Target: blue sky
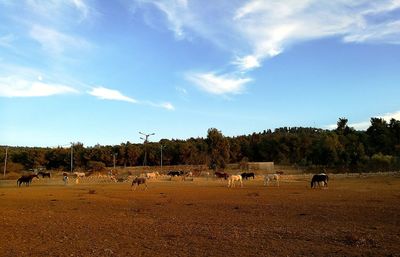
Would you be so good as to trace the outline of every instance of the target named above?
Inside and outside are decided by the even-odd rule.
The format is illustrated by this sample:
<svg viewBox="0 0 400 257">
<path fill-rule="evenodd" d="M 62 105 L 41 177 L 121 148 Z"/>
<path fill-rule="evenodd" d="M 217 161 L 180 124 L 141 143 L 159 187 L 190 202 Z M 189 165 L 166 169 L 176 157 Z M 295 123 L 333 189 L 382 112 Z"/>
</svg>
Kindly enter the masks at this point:
<svg viewBox="0 0 400 257">
<path fill-rule="evenodd" d="M 57 146 L 79 141 L 88 146 L 98 144 L 119 144 L 126 141 L 141 142 L 139 131 L 156 134 L 149 139 L 155 142 L 163 138 L 184 139 L 191 137 L 205 137 L 208 128 L 217 127 L 224 135 L 235 136 L 285 126 L 311 126 L 323 128 L 335 128 L 338 117 L 347 117 L 351 126 L 360 129 L 368 128 L 370 117 L 394 118 L 400 119 L 400 0 L 382 0 L 378 1 L 356 0 L 321 1 L 315 0 L 258 0 L 240 1 L 166 0 L 162 1 L 140 0 L 101 1 L 97 0 L 0 0 L 0 145 L 35 146 Z"/>
</svg>

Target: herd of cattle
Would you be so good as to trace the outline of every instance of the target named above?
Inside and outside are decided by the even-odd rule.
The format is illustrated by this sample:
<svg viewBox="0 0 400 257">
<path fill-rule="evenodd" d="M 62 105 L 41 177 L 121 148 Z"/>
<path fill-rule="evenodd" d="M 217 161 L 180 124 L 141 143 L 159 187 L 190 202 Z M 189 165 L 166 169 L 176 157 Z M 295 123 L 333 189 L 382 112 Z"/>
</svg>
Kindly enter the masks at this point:
<svg viewBox="0 0 400 257">
<path fill-rule="evenodd" d="M 91 181 L 118 182 L 122 182 L 131 181 L 131 188 L 135 190 L 138 186 L 143 184 L 147 190 L 147 181 L 150 180 L 159 178 L 160 176 L 169 177 L 170 181 L 174 177 L 179 177 L 183 180 L 190 178 L 193 180 L 193 172 L 177 171 L 168 171 L 165 175 L 161 175 L 157 172 L 151 172 L 143 173 L 138 176 L 129 176 L 125 178 L 119 178 L 111 172 L 107 175 L 100 174 L 96 175 L 86 176 L 86 174 L 82 172 L 77 172 L 71 173 L 63 172 L 62 179 L 65 185 L 69 183 L 69 178 L 70 176 L 74 178 L 76 184 L 78 184 L 80 180 L 86 179 L 87 182 Z M 252 172 L 244 172 L 240 174 L 231 175 L 225 172 L 216 171 L 213 177 L 217 179 L 228 180 L 228 187 L 235 187 L 239 184 L 243 188 L 243 180 L 255 179 L 256 175 Z M 40 175 L 43 178 L 51 178 L 51 173 L 47 172 L 37 172 L 39 173 L 21 176 L 17 181 L 17 186 L 19 187 L 23 184 L 29 186 L 34 178 L 39 179 Z M 324 173 L 313 175 L 311 182 L 311 188 L 327 188 L 329 179 L 328 175 Z M 273 182 L 278 188 L 282 172 L 276 172 L 278 173 L 263 175 L 264 186 L 268 186 Z M 204 174 L 207 178 L 211 177 L 208 171 Z"/>
</svg>

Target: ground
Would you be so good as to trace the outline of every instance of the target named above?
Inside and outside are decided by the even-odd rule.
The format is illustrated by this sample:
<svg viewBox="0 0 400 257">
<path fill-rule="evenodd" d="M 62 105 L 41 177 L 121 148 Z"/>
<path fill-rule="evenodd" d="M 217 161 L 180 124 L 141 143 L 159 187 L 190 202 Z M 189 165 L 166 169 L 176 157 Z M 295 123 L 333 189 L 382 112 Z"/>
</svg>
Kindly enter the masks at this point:
<svg viewBox="0 0 400 257">
<path fill-rule="evenodd" d="M 14 181 L 0 183 L 0 256 L 210 256 L 400 256 L 400 176 L 392 175 L 348 178 L 331 178 L 328 189 L 310 189 L 308 177 L 282 181 L 279 188 L 273 185 L 267 188 L 263 186 L 261 179 L 245 181 L 243 188 L 227 188 L 225 181 L 200 178 L 193 181 L 165 180 L 150 181 L 148 191 L 140 187 L 132 192 L 128 183 L 87 184 L 83 183 L 64 186 L 61 181 L 48 180 L 34 181 L 32 186 L 17 188 Z"/>
</svg>

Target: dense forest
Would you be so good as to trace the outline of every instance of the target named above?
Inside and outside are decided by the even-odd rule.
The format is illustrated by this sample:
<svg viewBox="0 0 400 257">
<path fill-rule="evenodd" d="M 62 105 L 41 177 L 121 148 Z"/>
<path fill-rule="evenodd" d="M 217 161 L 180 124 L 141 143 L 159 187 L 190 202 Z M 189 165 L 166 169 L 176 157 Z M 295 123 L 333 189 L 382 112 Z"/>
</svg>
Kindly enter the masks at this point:
<svg viewBox="0 0 400 257">
<path fill-rule="evenodd" d="M 71 170 L 71 153 L 73 158 L 73 169 L 100 170 L 115 165 L 121 167 L 146 165 L 153 166 L 161 164 L 161 153 L 163 165 L 189 164 L 190 165 L 205 164 L 214 169 L 223 169 L 230 163 L 272 161 L 278 164 L 307 168 L 324 167 L 340 172 L 377 171 L 398 170 L 400 166 L 400 121 L 393 119 L 388 122 L 380 118 L 371 118 L 371 123 L 367 131 L 358 131 L 348 126 L 348 119 L 340 118 L 337 123 L 337 128 L 333 130 L 327 130 L 315 128 L 287 127 L 234 137 L 226 137 L 218 130 L 214 128 L 209 128 L 206 138 L 192 138 L 185 140 L 163 139 L 158 142 L 146 142 L 142 144 L 135 144 L 128 142 L 112 146 L 106 146 L 96 145 L 92 147 L 86 147 L 81 143 L 74 143 L 72 147 L 45 148 L 29 147 L 7 147 L 7 172 L 17 172 L 42 167 L 48 169 Z M 6 146 L 1 146 L 0 161 L 5 162 Z"/>
</svg>

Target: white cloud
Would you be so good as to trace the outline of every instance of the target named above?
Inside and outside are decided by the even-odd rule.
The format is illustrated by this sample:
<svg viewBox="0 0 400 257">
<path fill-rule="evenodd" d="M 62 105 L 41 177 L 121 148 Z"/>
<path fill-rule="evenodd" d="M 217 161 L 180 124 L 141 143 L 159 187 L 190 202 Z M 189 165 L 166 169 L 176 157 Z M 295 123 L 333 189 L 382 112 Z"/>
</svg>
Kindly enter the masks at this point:
<svg viewBox="0 0 400 257">
<path fill-rule="evenodd" d="M 344 42 L 357 42 L 355 43 L 374 42 L 380 43 L 384 42 L 394 44 L 400 44 L 400 21 L 393 21 L 395 22 L 390 22 L 382 24 L 375 25 L 361 30 L 350 35 L 343 37 Z"/>
<path fill-rule="evenodd" d="M 97 13 L 88 3 L 88 1 L 80 0 L 48 0 L 44 1 L 38 0 L 25 0 L 25 5 L 27 5 L 31 11 L 40 17 L 55 22 L 57 22 L 70 19 L 70 20 L 81 21 L 89 18 L 91 15 Z"/>
<path fill-rule="evenodd" d="M 176 38 L 180 39 L 184 38 L 184 32 L 183 28 L 185 24 L 189 18 L 190 14 L 188 11 L 188 4 L 187 0 L 157 0 L 153 1 L 149 0 L 137 0 L 136 2 L 141 6 L 148 4 L 152 5 L 164 14 L 166 19 L 168 22 L 168 28 L 174 32 Z"/>
<path fill-rule="evenodd" d="M 35 81 L 9 76 L 11 77 L 0 77 L 0 97 L 39 97 L 56 95 L 72 93 L 78 93 L 78 91 L 70 86 L 54 83 L 46 83 L 42 81 Z"/>
<path fill-rule="evenodd" d="M 167 102 L 168 103 L 163 103 L 162 105 L 165 109 L 170 110 L 174 110 L 175 108 L 172 104 Z"/>
<path fill-rule="evenodd" d="M 373 117 L 380 118 L 381 118 L 388 122 L 392 119 L 400 120 L 400 111 L 396 111 L 398 112 L 387 113 L 382 115 L 373 116 Z M 371 124 L 370 120 L 366 121 L 363 121 L 355 123 L 351 123 L 347 125 L 350 127 L 352 127 L 356 129 L 357 130 L 365 130 L 369 128 Z M 332 124 L 325 126 L 328 129 L 335 129 L 337 128 L 337 124 Z"/>
<path fill-rule="evenodd" d="M 249 78 L 239 78 L 233 75 L 222 75 L 218 76 L 211 72 L 209 73 L 196 73 L 188 74 L 187 79 L 192 82 L 196 85 L 202 90 L 212 94 L 218 95 L 235 94 L 239 94 L 243 92 L 245 84 L 252 80 Z"/>
<path fill-rule="evenodd" d="M 124 95 L 117 90 L 110 89 L 102 87 L 94 87 L 87 93 L 89 94 L 103 100 L 111 100 L 124 101 L 133 103 L 137 103 L 138 101 L 134 99 Z"/>
<path fill-rule="evenodd" d="M 286 47 L 301 42 L 331 36 L 342 37 L 345 42 L 374 42 L 378 41 L 382 43 L 400 43 L 398 39 L 400 35 L 398 19 L 373 19 L 372 15 L 377 16 L 384 15 L 400 7 L 399 1 L 392 1 L 388 0 L 376 2 L 368 0 L 324 2 L 313 0 L 261 1 L 263 0 L 252 0 L 238 9 L 233 19 L 240 33 L 251 46 L 251 54 L 255 56 L 260 60 L 273 57 L 284 51 Z"/>
<path fill-rule="evenodd" d="M 256 57 L 252 55 L 246 55 L 248 56 L 241 57 L 237 57 L 235 61 L 232 63 L 238 66 L 240 70 L 248 70 L 260 67 L 261 65 L 257 57 Z"/>
<path fill-rule="evenodd" d="M 167 16 L 167 26 L 179 37 L 191 38 L 188 33 L 202 37 L 226 49 L 230 49 L 235 56 L 240 55 L 233 62 L 243 71 L 260 67 L 263 59 L 273 57 L 285 51 L 287 47 L 301 42 L 328 37 L 341 37 L 345 43 L 356 42 L 361 43 L 372 42 L 400 44 L 400 17 L 392 12 L 400 10 L 400 0 L 382 0 L 378 1 L 362 0 L 343 0 L 331 1 L 309 0 L 253 0 L 242 2 L 231 1 L 224 3 L 219 1 L 205 7 L 202 0 L 194 0 L 189 2 L 172 0 L 165 1 L 135 0 L 142 6 L 151 5 Z"/>
<path fill-rule="evenodd" d="M 171 103 L 167 102 L 159 104 L 152 104 L 152 106 L 163 108 L 167 110 L 171 110 L 169 111 L 175 110 L 175 108 Z"/>
<path fill-rule="evenodd" d="M 33 25 L 29 33 L 32 38 L 41 44 L 42 48 L 46 51 L 51 54 L 57 55 L 61 54 L 67 50 L 71 48 L 75 50 L 80 49 L 86 49 L 90 47 L 90 43 L 85 40 L 81 38 L 62 33 L 56 30 L 46 27 L 38 25 Z"/>
<path fill-rule="evenodd" d="M 388 113 L 387 113 L 379 117 L 389 122 L 392 119 L 400 120 L 400 111 L 396 111 L 398 112 Z"/>
<path fill-rule="evenodd" d="M 83 18 L 86 19 L 88 17 L 90 9 L 88 5 L 83 1 L 85 0 L 72 0 L 72 2 L 77 9 L 78 10 L 79 10 L 82 15 Z"/>
</svg>

